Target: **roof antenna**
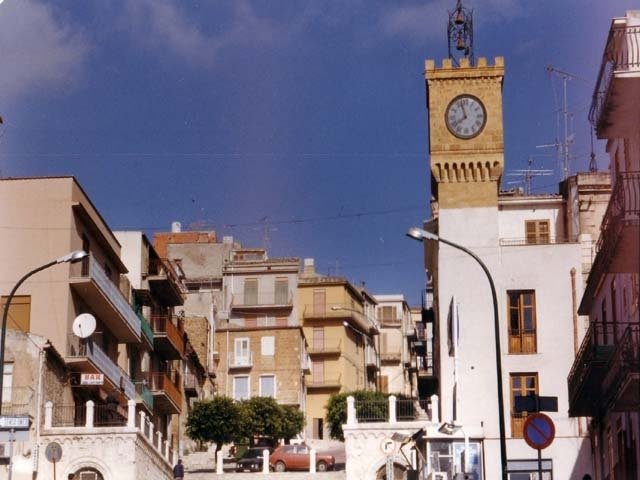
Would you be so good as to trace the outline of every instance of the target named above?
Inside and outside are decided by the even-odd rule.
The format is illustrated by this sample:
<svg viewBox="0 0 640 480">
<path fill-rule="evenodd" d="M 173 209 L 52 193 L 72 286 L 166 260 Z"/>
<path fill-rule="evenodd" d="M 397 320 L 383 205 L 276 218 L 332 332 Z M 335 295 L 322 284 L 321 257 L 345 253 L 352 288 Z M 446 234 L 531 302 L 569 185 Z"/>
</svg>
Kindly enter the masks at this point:
<svg viewBox="0 0 640 480">
<path fill-rule="evenodd" d="M 598 170 L 596 159 L 596 156 L 594 152 L 593 137 L 593 128 L 590 129 L 591 149 L 590 157 L 589 170 L 591 172 L 597 172 Z"/>
<path fill-rule="evenodd" d="M 470 65 L 474 65 L 473 36 L 473 11 L 462 6 L 462 0 L 457 0 L 457 2 L 455 10 L 448 12 L 449 17 L 448 26 L 448 50 L 449 58 L 451 58 L 456 66 L 459 66 L 459 60 L 464 57 L 469 59 Z"/>
</svg>

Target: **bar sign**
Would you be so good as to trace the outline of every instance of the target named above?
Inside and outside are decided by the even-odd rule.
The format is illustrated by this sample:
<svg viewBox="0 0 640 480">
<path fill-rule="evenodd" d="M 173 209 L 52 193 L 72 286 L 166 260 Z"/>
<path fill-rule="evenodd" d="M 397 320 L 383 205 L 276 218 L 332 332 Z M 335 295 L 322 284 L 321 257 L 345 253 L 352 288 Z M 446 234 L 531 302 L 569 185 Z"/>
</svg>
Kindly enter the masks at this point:
<svg viewBox="0 0 640 480">
<path fill-rule="evenodd" d="M 81 378 L 80 385 L 104 385 L 104 374 L 94 373 L 81 373 Z"/>
</svg>

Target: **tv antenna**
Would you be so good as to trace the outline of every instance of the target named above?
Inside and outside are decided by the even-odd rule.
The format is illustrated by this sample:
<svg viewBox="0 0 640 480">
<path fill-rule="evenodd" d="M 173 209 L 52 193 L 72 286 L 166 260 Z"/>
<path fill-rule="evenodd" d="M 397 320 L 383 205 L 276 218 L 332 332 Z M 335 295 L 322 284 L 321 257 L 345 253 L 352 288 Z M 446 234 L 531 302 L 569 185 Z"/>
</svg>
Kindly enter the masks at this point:
<svg viewBox="0 0 640 480">
<path fill-rule="evenodd" d="M 532 182 L 533 178 L 541 176 L 549 176 L 553 174 L 553 170 L 549 169 L 533 169 L 533 164 L 534 156 L 530 155 L 528 159 L 528 167 L 525 169 L 517 169 L 507 173 L 506 176 L 518 177 L 521 179 L 511 182 L 506 182 L 510 184 L 517 183 L 524 183 L 525 187 L 525 195 L 531 195 L 532 191 Z"/>
<path fill-rule="evenodd" d="M 571 153 L 571 148 L 575 137 L 574 133 L 569 133 L 569 121 L 573 118 L 573 114 L 569 112 L 568 105 L 567 84 L 569 80 L 577 79 L 587 81 L 581 77 L 558 69 L 548 64 L 545 69 L 548 73 L 557 75 L 563 81 L 563 91 L 562 106 L 558 113 L 563 118 L 563 127 L 564 133 L 562 143 L 557 138 L 555 143 L 535 146 L 538 148 L 546 148 L 553 147 L 558 149 L 558 159 L 561 169 L 561 177 L 563 181 L 569 176 L 570 168 L 570 162 L 573 157 Z"/>
</svg>

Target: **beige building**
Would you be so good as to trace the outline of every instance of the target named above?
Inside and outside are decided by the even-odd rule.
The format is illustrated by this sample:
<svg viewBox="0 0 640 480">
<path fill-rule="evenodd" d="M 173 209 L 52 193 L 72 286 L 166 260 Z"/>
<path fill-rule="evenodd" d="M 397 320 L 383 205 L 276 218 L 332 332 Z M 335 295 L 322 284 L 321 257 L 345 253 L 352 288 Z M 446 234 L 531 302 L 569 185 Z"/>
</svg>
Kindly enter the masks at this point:
<svg viewBox="0 0 640 480">
<path fill-rule="evenodd" d="M 126 355 L 129 349 L 144 349 L 149 340 L 143 331 L 143 319 L 132 306 L 126 268 L 121 259 L 121 245 L 74 177 L 4 179 L 0 181 L 0 223 L 5 229 L 0 239 L 0 291 L 3 301 L 21 276 L 37 267 L 74 250 L 83 250 L 90 254 L 81 263 L 60 263 L 33 275 L 20 288 L 10 307 L 8 328 L 22 333 L 24 338 L 41 338 L 40 347 L 47 359 L 55 357 L 56 375 L 47 375 L 41 364 L 23 361 L 22 351 L 9 343 L 18 337 L 9 334 L 5 358 L 4 385 L 11 385 L 9 399 L 26 387 L 37 388 L 36 410 L 29 413 L 34 419 L 27 445 L 18 445 L 16 451 L 32 458 L 30 471 L 16 471 L 13 478 L 52 478 L 51 465 L 42 453 L 47 444 L 53 441 L 64 444 L 67 454 L 58 466 L 58 475 L 83 472 L 95 474 L 99 479 L 135 478 L 135 465 L 149 465 L 150 478 L 168 478 L 173 459 L 169 440 L 160 432 L 152 436 L 155 425 L 147 419 L 148 415 L 139 416 L 137 408 L 144 410 L 132 376 L 136 372 Z M 128 451 L 117 477 L 110 465 L 118 460 L 118 450 L 113 448 L 119 428 L 126 428 Z M 101 447 L 87 450 L 73 448 L 88 439 Z M 75 319 L 82 314 L 95 320 L 95 326 Z M 48 402 L 48 421 L 42 423 L 43 405 Z"/>
<path fill-rule="evenodd" d="M 607 141 L 613 191 L 599 233 L 595 257 L 578 313 L 589 316 L 589 327 L 580 346 L 568 377 L 569 393 L 569 414 L 573 417 L 590 417 L 591 455 L 594 467 L 593 478 L 598 480 L 615 479 L 627 480 L 640 478 L 640 172 L 640 132 L 638 128 L 640 107 L 640 11 L 627 11 L 625 17 L 613 19 L 606 43 L 589 117 L 599 138 Z"/>
<path fill-rule="evenodd" d="M 387 393 L 400 394 L 408 396 L 415 396 L 417 392 L 415 390 L 416 384 L 412 385 L 410 373 L 411 357 L 407 339 L 414 333 L 414 325 L 412 321 L 410 309 L 403 295 L 374 295 L 377 302 L 377 317 L 380 324 L 380 360 L 381 366 L 379 386 L 380 391 Z"/>
<path fill-rule="evenodd" d="M 219 393 L 240 401 L 255 396 L 266 396 L 275 398 L 279 403 L 298 406 L 304 410 L 305 397 L 303 375 L 306 359 L 305 344 L 298 316 L 298 305 L 296 299 L 299 264 L 298 258 L 268 258 L 265 249 L 239 249 L 232 250 L 231 259 L 223 265 L 223 297 L 218 312 L 215 347 L 219 354 L 216 368 Z"/>
<path fill-rule="evenodd" d="M 344 278 L 323 276 L 315 272 L 313 259 L 305 259 L 303 271 L 300 276 L 298 286 L 298 303 L 310 360 L 310 369 L 306 376 L 307 401 L 306 408 L 306 435 L 310 438 L 325 438 L 328 430 L 325 424 L 326 404 L 332 393 L 366 389 L 375 389 L 375 373 L 378 367 L 378 359 L 373 350 L 374 341 L 372 337 L 378 333 L 378 326 L 375 320 L 375 299 L 362 290 L 355 287 Z M 367 351 L 367 345 L 373 346 Z"/>
</svg>

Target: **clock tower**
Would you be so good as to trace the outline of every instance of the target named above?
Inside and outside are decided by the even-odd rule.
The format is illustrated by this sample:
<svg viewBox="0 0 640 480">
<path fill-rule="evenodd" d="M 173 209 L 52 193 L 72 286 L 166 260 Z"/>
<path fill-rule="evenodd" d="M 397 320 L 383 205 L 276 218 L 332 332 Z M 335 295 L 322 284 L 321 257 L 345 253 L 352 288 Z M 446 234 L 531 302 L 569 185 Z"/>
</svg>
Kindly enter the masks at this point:
<svg viewBox="0 0 640 480">
<path fill-rule="evenodd" d="M 504 57 L 496 57 L 491 66 L 483 56 L 474 61 L 471 54 L 457 60 L 452 57 L 443 60 L 439 68 L 433 60 L 425 60 L 425 75 L 429 116 L 429 143 L 432 192 L 439 209 L 452 209 L 470 207 L 497 207 L 499 184 L 503 170 L 504 154 L 502 107 L 502 88 L 504 73 Z M 457 41 L 465 41 L 459 36 Z"/>
</svg>

